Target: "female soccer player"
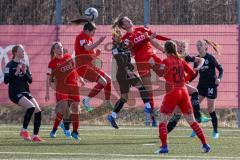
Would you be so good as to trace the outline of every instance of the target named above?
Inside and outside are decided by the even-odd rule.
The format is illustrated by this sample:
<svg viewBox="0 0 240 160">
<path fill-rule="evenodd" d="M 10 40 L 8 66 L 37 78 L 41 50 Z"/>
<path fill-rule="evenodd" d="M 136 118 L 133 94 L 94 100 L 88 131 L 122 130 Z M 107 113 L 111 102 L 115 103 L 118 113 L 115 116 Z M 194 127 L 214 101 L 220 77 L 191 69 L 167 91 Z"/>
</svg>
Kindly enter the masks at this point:
<svg viewBox="0 0 240 160">
<path fill-rule="evenodd" d="M 54 77 L 56 85 L 55 87 L 56 91 L 56 98 L 59 106 L 59 110 L 57 116 L 58 120 L 54 125 L 52 132 L 56 132 L 56 130 L 62 118 L 62 117 L 66 119 L 69 118 L 69 106 L 70 104 L 71 114 L 71 120 L 73 128 L 72 134 L 69 129 L 69 125 L 64 124 L 66 131 L 65 135 L 69 135 L 71 133 L 71 135 L 74 139 L 78 140 L 79 138 L 78 130 L 79 126 L 79 105 L 80 99 L 79 88 L 77 80 L 77 74 L 74 62 L 70 54 L 66 53 L 67 54 L 63 54 L 63 47 L 61 43 L 57 42 L 53 44 L 51 53 L 54 53 L 52 58 L 48 65 L 48 78 L 50 82 Z"/>
<path fill-rule="evenodd" d="M 213 47 L 214 50 L 219 54 L 218 49 L 216 44 L 215 43 L 208 40 L 199 40 L 197 43 L 197 49 L 199 53 L 199 57 L 206 59 L 204 64 L 199 71 L 199 82 L 197 86 L 197 88 L 199 92 L 200 97 L 199 98 L 201 103 L 206 96 L 207 98 L 207 104 L 209 113 L 212 119 L 213 131 L 212 137 L 215 139 L 219 138 L 218 127 L 218 121 L 217 116 L 215 110 L 215 103 L 217 96 L 217 87 L 219 86 L 221 79 L 223 75 L 223 69 L 221 65 L 212 54 L 208 53 L 207 49 L 209 45 Z M 217 69 L 219 73 L 217 77 L 215 69 Z"/>
<path fill-rule="evenodd" d="M 7 64 L 5 68 L 4 81 L 5 84 L 8 84 L 8 87 L 9 97 L 12 102 L 21 106 L 26 109 L 25 116 L 24 114 L 23 126 L 22 130 L 20 132 L 20 136 L 25 140 L 31 140 L 35 142 L 41 142 L 43 141 L 38 134 L 41 124 L 41 110 L 37 102 L 30 92 L 29 86 L 32 82 L 32 77 L 29 68 L 24 62 L 24 47 L 20 44 L 16 45 L 12 48 L 13 59 Z M 32 139 L 29 135 L 29 133 L 27 129 L 33 113 L 34 113 L 34 127 Z"/>
<path fill-rule="evenodd" d="M 176 45 L 173 41 L 167 41 L 164 46 L 164 48 L 167 58 L 162 61 L 162 68 L 164 68 L 164 77 L 166 80 L 166 93 L 163 100 L 162 105 L 160 109 L 159 134 L 160 139 L 162 143 L 162 147 L 154 153 L 160 154 L 161 153 L 169 153 L 167 142 L 167 123 L 171 115 L 177 106 L 178 106 L 187 121 L 191 127 L 196 133 L 203 145 L 203 151 L 207 153 L 211 150 L 210 146 L 206 142 L 204 134 L 201 128 L 194 118 L 191 104 L 190 100 L 185 83 L 194 77 L 195 73 L 185 61 L 181 59 L 177 52 Z M 186 72 L 186 77 L 185 75 Z"/>
<path fill-rule="evenodd" d="M 111 115 L 108 115 L 107 119 L 115 129 L 119 128 L 116 122 L 117 115 L 120 111 L 125 103 L 127 102 L 128 98 L 128 94 L 131 86 L 133 86 L 137 87 L 139 91 L 145 107 L 146 109 L 151 110 L 150 102 L 148 97 L 148 93 L 142 83 L 142 82 L 138 76 L 133 72 L 134 68 L 133 64 L 131 64 L 131 52 L 129 46 L 125 45 L 121 40 L 122 35 L 120 29 L 116 27 L 113 27 L 113 35 L 112 33 L 113 44 L 112 53 L 117 63 L 117 71 L 116 76 L 120 89 L 121 94 L 121 98 L 117 101 Z M 149 37 L 152 38 L 154 37 Z"/>
<path fill-rule="evenodd" d="M 149 92 L 150 103 L 153 111 L 154 109 L 153 93 L 152 89 L 151 74 L 150 70 L 153 69 L 155 73 L 162 75 L 160 74 L 162 74 L 159 69 L 159 67 L 156 67 L 152 68 L 149 64 L 149 62 L 150 58 L 154 59 L 156 65 L 161 63 L 161 59 L 155 54 L 153 50 L 153 46 L 161 50 L 162 50 L 162 47 L 157 43 L 151 43 L 148 41 L 146 41 L 146 38 L 149 38 L 144 34 L 146 33 L 150 36 L 153 34 L 149 28 L 140 27 L 136 28 L 133 27 L 133 24 L 131 20 L 127 17 L 122 17 L 120 18 L 116 18 L 118 19 L 114 22 L 114 26 L 118 26 L 121 29 L 125 30 L 126 34 L 122 37 L 122 41 L 125 43 L 131 43 L 133 46 L 132 50 L 132 54 L 133 54 L 135 59 L 138 71 L 144 85 Z M 157 34 L 156 39 L 166 41 L 164 40 L 169 40 L 168 38 L 158 35 Z M 152 126 L 157 126 L 156 121 L 154 117 L 152 115 L 152 119 L 153 121 Z M 145 43 L 141 42 L 145 40 Z"/>
<path fill-rule="evenodd" d="M 99 69 L 93 64 L 93 60 L 102 53 L 101 52 L 100 50 L 95 50 L 104 40 L 107 36 L 102 36 L 95 42 L 94 43 L 92 38 L 94 35 L 96 30 L 96 26 L 94 23 L 84 19 L 80 19 L 80 21 L 76 23 L 79 24 L 84 23 L 83 31 L 81 31 L 79 35 L 75 38 L 75 43 L 76 64 L 78 75 L 91 82 L 97 82 L 97 84 L 91 91 L 88 95 L 88 96 L 83 99 L 83 104 L 86 109 L 87 107 L 87 110 L 91 110 L 90 104 L 90 99 L 95 96 L 103 89 L 104 89 L 106 103 L 105 101 L 105 106 L 108 107 L 112 108 L 112 105 L 110 101 L 111 89 L 111 78 L 104 72 Z"/>
<path fill-rule="evenodd" d="M 200 109 L 199 94 L 197 89 L 191 85 L 190 84 L 186 84 L 186 86 L 188 90 L 188 92 L 191 97 L 191 102 L 193 107 L 194 115 L 195 118 L 199 123 L 204 122 L 208 122 L 209 120 L 209 118 L 205 117 L 201 114 Z M 199 57 L 191 56 L 187 53 L 187 43 L 182 41 L 179 41 L 177 45 L 177 48 L 178 52 L 181 56 L 187 63 L 191 62 L 194 63 L 194 70 L 197 71 L 202 67 L 204 63 L 204 59 Z M 170 119 L 167 127 L 168 131 L 168 133 L 172 131 L 174 129 L 181 117 L 181 114 L 175 113 L 173 117 Z M 197 73 L 196 75 L 190 81 L 197 77 Z M 193 136 L 195 136 L 195 134 L 190 135 Z"/>
</svg>

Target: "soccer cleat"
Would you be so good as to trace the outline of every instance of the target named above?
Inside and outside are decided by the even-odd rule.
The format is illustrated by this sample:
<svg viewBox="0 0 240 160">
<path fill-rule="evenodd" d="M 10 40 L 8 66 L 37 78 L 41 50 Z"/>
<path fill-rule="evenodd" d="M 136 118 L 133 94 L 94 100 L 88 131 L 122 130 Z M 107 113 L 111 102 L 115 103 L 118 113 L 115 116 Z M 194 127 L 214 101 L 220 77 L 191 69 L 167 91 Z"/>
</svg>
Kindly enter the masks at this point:
<svg viewBox="0 0 240 160">
<path fill-rule="evenodd" d="M 165 146 L 160 147 L 157 151 L 153 152 L 156 154 L 164 154 L 169 152 L 168 146 L 167 145 Z"/>
<path fill-rule="evenodd" d="M 56 131 L 52 130 L 50 133 L 50 138 L 56 138 Z"/>
<path fill-rule="evenodd" d="M 21 130 L 20 132 L 20 136 L 25 140 L 26 140 L 30 141 L 31 139 L 30 135 L 29 137 L 29 132 L 26 130 Z"/>
<path fill-rule="evenodd" d="M 65 137 L 69 139 L 70 138 L 72 138 L 71 133 L 71 131 L 69 130 L 65 130 L 64 133 Z"/>
<path fill-rule="evenodd" d="M 72 137 L 76 140 L 80 140 L 80 138 L 78 132 L 74 132 L 74 130 L 71 134 Z"/>
<path fill-rule="evenodd" d="M 213 132 L 212 135 L 213 139 L 218 139 L 219 137 L 219 133 L 217 132 Z"/>
<path fill-rule="evenodd" d="M 83 98 L 82 102 L 83 104 L 84 109 L 88 112 L 92 112 L 93 110 L 93 109 L 90 105 L 90 103 L 89 105 L 90 99 L 88 98 Z"/>
<path fill-rule="evenodd" d="M 196 134 L 193 130 L 190 136 L 191 138 L 195 138 L 196 136 Z"/>
<path fill-rule="evenodd" d="M 115 120 L 115 118 L 113 118 L 110 114 L 109 116 L 108 114 L 107 119 L 110 123 L 113 128 L 118 129 L 119 128 Z"/>
<path fill-rule="evenodd" d="M 201 114 L 201 121 L 202 123 L 206 123 L 210 121 L 212 119 L 205 116 L 206 115 Z"/>
<path fill-rule="evenodd" d="M 206 144 L 204 144 L 202 148 L 203 152 L 206 153 L 210 152 L 211 150 L 211 149 L 210 145 Z"/>
<path fill-rule="evenodd" d="M 44 140 L 39 137 L 41 136 L 37 135 L 33 135 L 32 137 L 32 141 L 35 142 L 43 142 Z"/>
</svg>

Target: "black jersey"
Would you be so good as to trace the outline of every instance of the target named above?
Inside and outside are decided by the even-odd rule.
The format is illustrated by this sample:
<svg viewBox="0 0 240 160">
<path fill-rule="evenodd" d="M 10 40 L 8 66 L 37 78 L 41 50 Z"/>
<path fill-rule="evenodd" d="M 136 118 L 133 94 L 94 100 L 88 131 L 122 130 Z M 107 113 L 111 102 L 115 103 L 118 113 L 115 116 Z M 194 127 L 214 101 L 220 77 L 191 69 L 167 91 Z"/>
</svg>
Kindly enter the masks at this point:
<svg viewBox="0 0 240 160">
<path fill-rule="evenodd" d="M 192 62 L 194 63 L 195 61 L 195 57 L 193 56 L 187 55 L 185 58 L 185 60 L 187 63 Z"/>
<path fill-rule="evenodd" d="M 223 74 L 223 69 L 221 65 L 216 59 L 214 56 L 208 53 L 203 57 L 205 60 L 204 64 L 199 71 L 199 76 L 200 74 L 198 86 L 207 87 L 215 87 L 215 80 L 218 78 L 221 79 Z M 219 72 L 219 73 L 218 77 L 217 77 L 215 67 Z"/>
<path fill-rule="evenodd" d="M 26 72 L 24 75 L 21 71 L 18 75 L 15 75 L 16 69 L 19 63 L 12 60 L 6 65 L 4 73 L 4 83 L 6 84 L 10 84 L 8 85 L 9 91 L 9 93 L 15 93 L 26 92 L 30 92 L 29 87 L 29 83 L 32 83 L 32 78 L 28 65 L 27 68 Z"/>
<path fill-rule="evenodd" d="M 189 55 L 185 56 L 184 60 L 188 63 L 192 62 L 193 64 L 194 62 L 194 68 L 197 66 L 195 62 L 195 56 L 192 56 Z M 198 76 L 198 72 L 196 72 L 194 76 L 195 77 L 193 77 L 188 81 L 191 82 Z"/>
<path fill-rule="evenodd" d="M 123 44 L 117 44 L 119 45 L 114 45 L 112 49 L 112 53 L 116 61 L 118 69 L 117 70 L 117 75 L 119 74 L 123 75 L 127 75 L 126 74 L 128 70 L 130 71 L 133 71 L 134 70 L 134 66 L 131 63 L 131 54 L 130 50 L 126 49 L 121 45 Z"/>
</svg>

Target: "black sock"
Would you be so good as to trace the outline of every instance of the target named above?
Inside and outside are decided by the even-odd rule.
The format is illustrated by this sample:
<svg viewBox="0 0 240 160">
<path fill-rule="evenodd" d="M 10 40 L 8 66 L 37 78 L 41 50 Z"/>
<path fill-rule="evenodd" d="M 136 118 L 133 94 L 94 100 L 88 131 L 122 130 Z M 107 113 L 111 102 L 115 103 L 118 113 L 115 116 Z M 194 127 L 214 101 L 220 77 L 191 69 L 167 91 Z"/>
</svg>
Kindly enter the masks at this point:
<svg viewBox="0 0 240 160">
<path fill-rule="evenodd" d="M 36 114 L 35 112 L 34 123 L 34 135 L 38 135 L 41 124 L 41 112 L 37 112 Z"/>
<path fill-rule="evenodd" d="M 200 107 L 199 96 L 198 92 L 194 92 L 191 96 L 191 101 L 193 108 L 194 116 L 197 122 L 201 123 L 201 116 Z"/>
<path fill-rule="evenodd" d="M 146 103 L 150 101 L 149 98 L 148 92 L 144 86 L 139 87 L 138 89 L 140 93 L 140 95 L 144 103 Z"/>
<path fill-rule="evenodd" d="M 215 111 L 214 110 L 211 114 L 210 112 L 210 115 L 212 119 L 212 123 L 214 132 L 218 132 L 218 119 Z"/>
<path fill-rule="evenodd" d="M 174 129 L 181 118 L 181 115 L 177 114 L 174 114 L 172 118 L 170 119 L 168 123 L 167 128 L 168 133 L 169 133 Z"/>
<path fill-rule="evenodd" d="M 126 102 L 126 100 L 122 98 L 120 98 L 116 103 L 114 107 L 113 112 L 118 113 L 119 113 L 122 108 L 123 107 L 125 102 Z"/>
<path fill-rule="evenodd" d="M 69 130 L 70 128 L 70 123 L 71 123 L 70 119 L 63 119 L 64 126 L 65 130 Z"/>
<path fill-rule="evenodd" d="M 24 116 L 23 125 L 23 129 L 27 129 L 28 126 L 32 116 L 34 112 L 35 108 L 32 107 L 32 108 L 27 109 Z"/>
</svg>

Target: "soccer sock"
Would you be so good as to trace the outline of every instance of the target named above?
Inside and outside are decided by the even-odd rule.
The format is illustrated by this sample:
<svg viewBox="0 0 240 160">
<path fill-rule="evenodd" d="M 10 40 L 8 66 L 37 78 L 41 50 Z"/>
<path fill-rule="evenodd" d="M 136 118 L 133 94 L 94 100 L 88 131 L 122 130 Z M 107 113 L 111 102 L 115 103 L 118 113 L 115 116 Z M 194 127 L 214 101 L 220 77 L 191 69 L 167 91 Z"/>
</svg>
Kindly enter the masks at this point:
<svg viewBox="0 0 240 160">
<path fill-rule="evenodd" d="M 98 83 L 96 86 L 95 84 L 95 86 L 90 92 L 88 96 L 89 97 L 91 98 L 97 95 L 104 87 L 103 85 Z"/>
<path fill-rule="evenodd" d="M 23 129 L 27 129 L 28 126 L 32 116 L 34 112 L 35 108 L 32 107 L 32 108 L 27 109 L 24 116 L 23 125 Z"/>
<path fill-rule="evenodd" d="M 110 100 L 111 92 L 111 83 L 107 83 L 106 87 L 104 87 L 105 99 L 106 100 Z"/>
<path fill-rule="evenodd" d="M 143 86 L 139 87 L 138 89 L 140 93 L 140 95 L 144 103 L 146 103 L 150 101 L 149 98 L 149 96 L 147 91 L 145 87 Z"/>
<path fill-rule="evenodd" d="M 197 122 L 194 122 L 190 125 L 193 130 L 201 141 L 203 145 L 206 144 L 206 139 L 202 129 Z"/>
<path fill-rule="evenodd" d="M 181 115 L 179 114 L 174 114 L 172 118 L 170 119 L 168 123 L 167 128 L 168 133 L 169 133 L 174 129 L 181 118 Z"/>
<path fill-rule="evenodd" d="M 167 144 L 167 127 L 166 123 L 160 123 L 159 126 L 159 137 L 162 143 L 162 146 L 166 146 Z"/>
<path fill-rule="evenodd" d="M 211 114 L 210 112 L 210 115 L 212 119 L 212 123 L 214 132 L 216 132 L 217 134 L 218 130 L 218 119 L 215 111 L 214 110 Z"/>
<path fill-rule="evenodd" d="M 80 120 L 79 115 L 78 113 L 72 113 L 71 116 L 71 120 L 73 128 L 73 132 L 78 132 L 79 124 L 79 118 Z"/>
<path fill-rule="evenodd" d="M 63 115 L 62 114 L 58 112 L 55 119 L 53 126 L 53 130 L 57 130 L 58 127 L 63 118 Z"/>
<path fill-rule="evenodd" d="M 194 92 L 191 96 L 191 101 L 193 108 L 194 112 L 194 116 L 198 123 L 199 122 L 200 124 L 201 120 L 200 105 L 199 100 L 199 96 L 198 92 Z"/>
<path fill-rule="evenodd" d="M 34 123 L 34 135 L 38 135 L 41 124 L 41 112 L 37 112 L 36 114 L 35 112 Z"/>
<path fill-rule="evenodd" d="M 70 128 L 70 123 L 71 123 L 69 119 L 63 119 L 64 126 L 65 130 L 69 130 Z"/>
<path fill-rule="evenodd" d="M 114 107 L 113 112 L 116 112 L 114 113 L 118 114 L 124 105 L 124 103 L 127 101 L 125 99 L 121 98 L 116 102 L 116 103 Z"/>
</svg>

